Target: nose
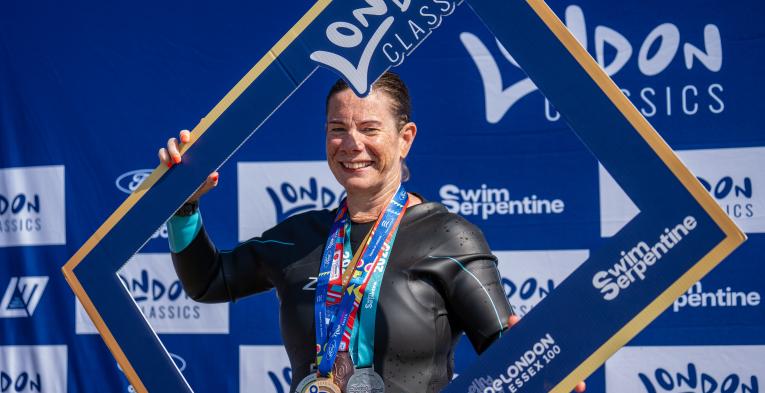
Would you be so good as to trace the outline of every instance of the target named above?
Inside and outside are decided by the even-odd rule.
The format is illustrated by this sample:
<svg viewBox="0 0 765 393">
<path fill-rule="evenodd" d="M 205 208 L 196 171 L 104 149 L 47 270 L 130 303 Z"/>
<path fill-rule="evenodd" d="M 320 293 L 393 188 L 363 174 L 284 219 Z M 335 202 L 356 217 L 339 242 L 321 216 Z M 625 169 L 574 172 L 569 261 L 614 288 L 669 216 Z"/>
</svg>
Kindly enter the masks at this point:
<svg viewBox="0 0 765 393">
<path fill-rule="evenodd" d="M 363 135 L 359 132 L 354 127 L 344 134 L 342 139 L 341 148 L 346 151 L 351 152 L 355 152 L 362 151 L 364 146 L 362 141 Z"/>
</svg>

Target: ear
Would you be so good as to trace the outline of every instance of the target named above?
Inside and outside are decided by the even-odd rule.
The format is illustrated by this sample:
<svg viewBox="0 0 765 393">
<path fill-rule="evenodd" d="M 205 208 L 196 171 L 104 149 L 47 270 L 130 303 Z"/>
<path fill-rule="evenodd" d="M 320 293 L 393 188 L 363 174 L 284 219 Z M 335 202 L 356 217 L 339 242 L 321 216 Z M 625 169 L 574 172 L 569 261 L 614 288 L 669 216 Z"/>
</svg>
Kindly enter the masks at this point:
<svg viewBox="0 0 765 393">
<path fill-rule="evenodd" d="M 415 139 L 417 132 L 417 127 L 414 122 L 410 122 L 405 124 L 399 132 L 400 149 L 400 154 L 401 158 L 406 158 L 413 143 Z"/>
</svg>

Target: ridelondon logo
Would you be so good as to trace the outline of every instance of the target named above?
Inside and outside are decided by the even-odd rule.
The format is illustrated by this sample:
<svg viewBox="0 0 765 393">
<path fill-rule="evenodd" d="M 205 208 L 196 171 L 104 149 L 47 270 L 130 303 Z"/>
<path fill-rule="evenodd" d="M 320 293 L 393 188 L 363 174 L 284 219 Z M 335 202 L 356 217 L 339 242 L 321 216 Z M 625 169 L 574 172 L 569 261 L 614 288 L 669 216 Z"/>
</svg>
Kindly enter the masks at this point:
<svg viewBox="0 0 765 393">
<path fill-rule="evenodd" d="M 367 6 L 354 9 L 342 20 L 333 21 L 325 28 L 325 37 L 330 46 L 310 53 L 311 59 L 342 74 L 356 93 L 362 96 L 368 94 L 369 76 L 383 73 L 384 69 L 370 70 L 372 59 L 380 50 L 387 60 L 387 64 L 383 62 L 375 62 L 376 66 L 386 68 L 401 64 L 433 30 L 439 27 L 444 16 L 451 15 L 462 1 L 442 0 L 431 0 L 417 3 L 414 7 L 411 0 L 365 0 Z"/>
<path fill-rule="evenodd" d="M 31 317 L 36 309 L 44 292 L 49 279 L 47 276 L 36 276 L 34 277 L 11 277 L 8 285 L 0 303 L 0 318 L 23 317 Z"/>
</svg>

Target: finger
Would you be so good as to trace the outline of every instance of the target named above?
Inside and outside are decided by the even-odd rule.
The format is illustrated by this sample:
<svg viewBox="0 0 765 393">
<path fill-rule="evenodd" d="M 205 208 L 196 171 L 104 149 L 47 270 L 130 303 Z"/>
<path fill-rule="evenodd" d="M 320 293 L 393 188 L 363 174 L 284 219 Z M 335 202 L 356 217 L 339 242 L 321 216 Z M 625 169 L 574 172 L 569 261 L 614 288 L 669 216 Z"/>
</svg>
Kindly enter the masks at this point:
<svg viewBox="0 0 765 393">
<path fill-rule="evenodd" d="M 188 143 L 190 140 L 190 131 L 188 130 L 184 130 L 180 131 L 180 139 L 181 143 Z"/>
<path fill-rule="evenodd" d="M 175 164 L 177 164 L 181 162 L 181 158 L 180 153 L 178 149 L 178 146 L 177 139 L 173 137 L 168 140 L 167 145 L 168 155 L 169 153 L 170 157 Z"/>
<path fill-rule="evenodd" d="M 219 174 L 217 171 L 212 173 L 208 176 L 208 178 L 213 186 L 217 186 L 219 178 Z"/>
<path fill-rule="evenodd" d="M 583 393 L 586 389 L 586 383 L 583 381 L 581 381 L 575 386 L 574 391 L 578 393 Z"/>
<path fill-rule="evenodd" d="M 520 317 L 514 314 L 514 315 L 509 316 L 508 321 L 508 328 L 511 328 L 520 321 Z"/>
<path fill-rule="evenodd" d="M 160 148 L 158 152 L 158 156 L 162 164 L 164 164 L 168 166 L 168 167 L 172 167 L 173 164 L 169 157 L 165 148 Z"/>
</svg>

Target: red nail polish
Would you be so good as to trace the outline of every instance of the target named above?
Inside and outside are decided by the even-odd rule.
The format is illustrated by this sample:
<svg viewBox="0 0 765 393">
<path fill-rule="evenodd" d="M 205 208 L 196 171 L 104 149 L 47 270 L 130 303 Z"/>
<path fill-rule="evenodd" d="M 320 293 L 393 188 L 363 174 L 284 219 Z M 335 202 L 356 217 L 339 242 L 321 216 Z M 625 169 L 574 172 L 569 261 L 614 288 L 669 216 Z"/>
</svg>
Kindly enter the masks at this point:
<svg viewBox="0 0 765 393">
<path fill-rule="evenodd" d="M 219 177 L 219 175 L 217 174 L 213 175 L 211 176 L 213 177 L 211 177 L 214 182 L 217 182 Z"/>
<path fill-rule="evenodd" d="M 166 163 L 169 169 L 170 168 L 174 165 L 173 164 L 171 161 L 169 161 Z"/>
<path fill-rule="evenodd" d="M 181 156 L 179 155 L 173 155 L 172 158 L 174 162 L 175 163 L 177 164 L 181 162 Z"/>
</svg>

